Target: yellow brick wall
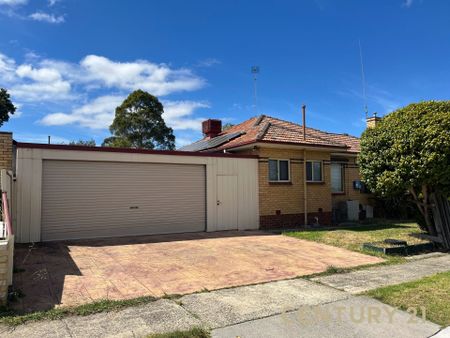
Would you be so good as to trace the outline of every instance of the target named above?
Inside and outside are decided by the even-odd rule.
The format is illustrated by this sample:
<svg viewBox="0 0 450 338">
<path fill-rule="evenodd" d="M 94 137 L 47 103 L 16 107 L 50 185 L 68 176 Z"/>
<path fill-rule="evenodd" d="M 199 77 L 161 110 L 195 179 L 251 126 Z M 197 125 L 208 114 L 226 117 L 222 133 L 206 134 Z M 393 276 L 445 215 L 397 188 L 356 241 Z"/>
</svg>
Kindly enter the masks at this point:
<svg viewBox="0 0 450 338">
<path fill-rule="evenodd" d="M 295 226 L 303 223 L 304 211 L 304 191 L 303 160 L 304 156 L 303 149 L 283 149 L 260 147 L 239 153 L 259 156 L 259 194 L 261 227 Z M 344 174 L 344 193 L 338 194 L 332 194 L 331 189 L 331 151 L 307 151 L 306 160 L 323 160 L 323 182 L 317 183 L 307 183 L 307 200 L 308 222 L 318 215 L 321 224 L 330 224 L 333 207 L 337 205 L 340 201 L 357 200 L 362 204 L 372 204 L 372 195 L 363 193 L 353 188 L 353 181 L 360 180 L 359 169 L 357 164 L 356 157 L 339 157 L 345 163 Z M 268 159 L 290 159 L 290 184 L 269 182 L 268 172 L 269 170 Z M 279 209 L 280 213 L 276 214 Z"/>
<path fill-rule="evenodd" d="M 353 188 L 353 181 L 360 180 L 359 168 L 357 162 L 356 158 L 348 158 L 348 161 L 345 166 L 344 171 L 344 194 L 332 194 L 332 200 L 333 206 L 342 201 L 353 200 L 358 200 L 362 204 L 371 204 L 371 195 L 366 193 L 361 193 L 360 191 Z"/>
<path fill-rule="evenodd" d="M 304 155 L 303 150 L 293 150 L 265 148 L 261 148 L 253 152 L 261 157 L 259 164 L 260 213 L 261 216 L 268 215 L 274 215 L 276 210 L 280 210 L 282 214 L 293 214 L 304 213 L 304 208 L 303 161 Z M 308 208 L 308 212 L 318 212 L 321 207 L 323 212 L 331 212 L 330 168 L 329 165 L 330 153 L 326 152 L 315 152 L 307 151 L 307 160 L 324 160 L 323 175 L 324 182 L 320 183 L 307 183 Z M 290 159 L 290 170 L 291 184 L 286 184 L 270 183 L 268 177 L 268 159 Z"/>
<path fill-rule="evenodd" d="M 12 153 L 13 155 L 12 146 L 13 146 L 12 141 L 12 133 L 6 132 L 0 132 L 0 169 L 6 169 L 11 170 L 12 168 Z"/>
</svg>

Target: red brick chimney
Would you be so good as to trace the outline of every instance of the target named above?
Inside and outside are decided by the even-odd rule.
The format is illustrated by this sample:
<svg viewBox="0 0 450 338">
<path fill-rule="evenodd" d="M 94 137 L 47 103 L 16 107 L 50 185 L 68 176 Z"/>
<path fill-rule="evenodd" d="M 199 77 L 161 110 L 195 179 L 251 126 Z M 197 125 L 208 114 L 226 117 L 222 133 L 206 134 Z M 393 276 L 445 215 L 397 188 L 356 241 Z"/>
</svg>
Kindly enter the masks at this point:
<svg viewBox="0 0 450 338">
<path fill-rule="evenodd" d="M 213 119 L 209 119 L 202 122 L 202 129 L 203 133 L 206 137 L 213 138 L 217 136 L 222 130 L 222 124 L 221 120 Z"/>
</svg>

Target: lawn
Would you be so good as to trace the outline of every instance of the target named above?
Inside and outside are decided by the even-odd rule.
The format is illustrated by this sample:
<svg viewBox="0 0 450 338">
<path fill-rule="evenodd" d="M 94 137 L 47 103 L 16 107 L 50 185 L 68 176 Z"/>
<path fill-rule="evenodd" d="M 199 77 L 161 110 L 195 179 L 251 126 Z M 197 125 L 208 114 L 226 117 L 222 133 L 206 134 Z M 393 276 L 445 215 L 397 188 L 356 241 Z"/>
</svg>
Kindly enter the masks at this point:
<svg viewBox="0 0 450 338">
<path fill-rule="evenodd" d="M 425 309 L 425 318 L 440 325 L 445 326 L 450 325 L 450 271 L 431 276 L 415 281 L 381 288 L 370 291 L 364 294 L 375 298 L 383 302 L 402 309 L 415 308 L 419 317 L 422 317 L 422 309 Z"/>
<path fill-rule="evenodd" d="M 102 312 L 117 311 L 129 307 L 143 305 L 155 301 L 156 298 L 149 296 L 145 296 L 127 300 L 99 300 L 94 302 L 73 307 L 61 307 L 52 309 L 45 311 L 39 311 L 27 314 L 22 314 L 16 313 L 13 309 L 3 306 L 0 307 L 0 324 L 5 324 L 11 326 L 17 326 L 31 321 L 50 320 L 55 320 L 71 316 L 86 316 Z"/>
<path fill-rule="evenodd" d="M 306 231 L 285 232 L 284 235 L 295 237 L 301 239 L 314 241 L 355 251 L 362 252 L 367 254 L 379 256 L 386 259 L 390 263 L 402 262 L 403 258 L 396 256 L 389 256 L 362 249 L 362 244 L 368 242 L 377 242 L 389 238 L 402 240 L 406 240 L 410 244 L 415 244 L 427 242 L 425 240 L 419 239 L 413 236 L 413 234 L 423 233 L 416 223 L 391 222 L 381 221 L 378 223 L 358 226 L 340 227 L 336 229 L 329 230 L 317 229 Z"/>
</svg>

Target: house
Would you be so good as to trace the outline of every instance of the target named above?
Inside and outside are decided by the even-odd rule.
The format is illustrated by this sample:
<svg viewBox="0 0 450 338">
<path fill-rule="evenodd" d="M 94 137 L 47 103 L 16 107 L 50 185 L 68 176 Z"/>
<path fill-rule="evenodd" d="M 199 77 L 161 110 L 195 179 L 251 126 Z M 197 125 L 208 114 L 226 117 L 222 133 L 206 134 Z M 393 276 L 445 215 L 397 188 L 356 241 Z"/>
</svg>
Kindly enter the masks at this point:
<svg viewBox="0 0 450 338">
<path fill-rule="evenodd" d="M 203 123 L 204 138 L 178 151 L 155 151 L 151 150 L 40 144 L 15 142 L 11 133 L 0 132 L 0 143 L 2 150 L 0 155 L 1 189 L 7 192 L 16 242 L 20 243 L 87 238 L 207 231 L 238 230 L 279 227 L 291 227 L 317 223 L 327 225 L 342 219 L 358 219 L 361 209 L 365 209 L 367 216 L 371 214 L 371 196 L 365 192 L 360 181 L 357 160 L 359 141 L 356 137 L 317 130 L 261 114 L 223 132 L 220 120 L 208 120 Z M 372 124 L 377 122 L 375 117 L 367 123 Z"/>
<path fill-rule="evenodd" d="M 357 158 L 360 148 L 359 139 L 353 136 L 322 131 L 264 115 L 249 119 L 222 132 L 221 120 L 206 120 L 202 124 L 204 139 L 179 149 L 183 151 L 192 151 L 214 153 L 223 152 L 244 155 L 258 155 L 258 166 L 260 228 L 287 227 L 316 223 L 328 225 L 344 219 L 358 219 L 360 209 L 365 209 L 370 218 L 372 212 L 370 195 L 365 190 L 360 180 Z M 372 116 L 368 121 L 368 125 L 373 125 L 380 119 Z"/>
<path fill-rule="evenodd" d="M 0 154 L 1 190 L 6 191 L 10 203 L 12 222 L 17 243 L 108 237 L 139 236 L 144 235 L 229 230 L 250 230 L 259 228 L 258 197 L 257 156 L 243 154 L 187 152 L 45 144 L 15 142 L 11 133 L 0 132 Z"/>
</svg>

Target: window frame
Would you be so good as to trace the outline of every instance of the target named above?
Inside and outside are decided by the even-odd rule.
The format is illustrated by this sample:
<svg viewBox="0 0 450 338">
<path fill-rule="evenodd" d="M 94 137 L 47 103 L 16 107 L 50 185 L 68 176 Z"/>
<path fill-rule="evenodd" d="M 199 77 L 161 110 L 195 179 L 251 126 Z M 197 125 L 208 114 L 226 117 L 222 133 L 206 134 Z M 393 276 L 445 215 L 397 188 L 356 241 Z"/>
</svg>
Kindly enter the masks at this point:
<svg viewBox="0 0 450 338">
<path fill-rule="evenodd" d="M 306 160 L 305 170 L 305 178 L 307 183 L 322 183 L 324 182 L 323 177 L 324 179 L 323 164 L 323 160 Z M 313 163 L 320 163 L 321 171 L 321 176 L 319 180 L 315 180 L 314 173 Z M 308 177 L 307 172 L 308 168 L 307 164 L 308 162 L 311 163 L 311 176 L 312 180 L 308 180 L 307 177 Z"/>
<path fill-rule="evenodd" d="M 280 182 L 287 183 L 291 182 L 291 174 L 290 159 L 283 159 L 273 158 L 269 158 L 268 161 L 268 181 L 272 183 Z M 281 180 L 280 177 L 280 161 L 286 161 L 288 165 L 287 169 L 288 171 L 288 179 L 286 180 Z M 277 161 L 277 180 L 271 180 L 270 177 L 270 161 Z"/>
<path fill-rule="evenodd" d="M 344 163 L 336 162 L 331 162 L 330 167 L 330 182 L 331 190 L 332 194 L 345 194 L 345 165 Z M 332 183 L 333 179 L 332 174 L 333 173 L 332 168 L 332 167 L 336 165 L 339 165 L 341 170 L 340 172 L 341 174 L 341 190 L 337 191 L 333 191 L 333 187 Z"/>
</svg>

